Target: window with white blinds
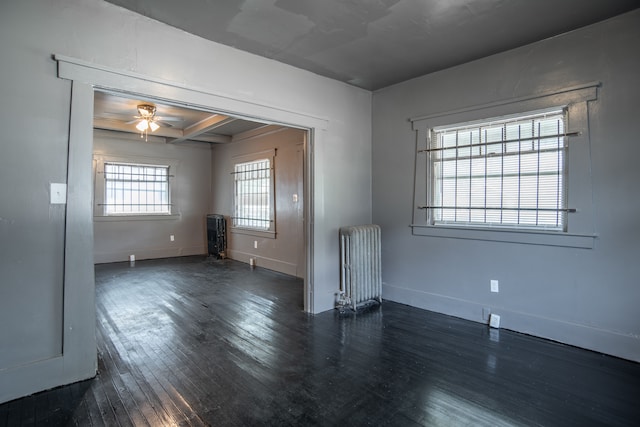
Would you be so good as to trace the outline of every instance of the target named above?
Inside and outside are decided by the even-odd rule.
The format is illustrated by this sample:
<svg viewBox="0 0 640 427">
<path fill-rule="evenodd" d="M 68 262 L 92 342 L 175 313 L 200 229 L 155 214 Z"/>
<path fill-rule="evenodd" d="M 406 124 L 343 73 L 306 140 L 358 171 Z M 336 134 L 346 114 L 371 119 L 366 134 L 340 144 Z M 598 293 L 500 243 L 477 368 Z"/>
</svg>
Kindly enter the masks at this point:
<svg viewBox="0 0 640 427">
<path fill-rule="evenodd" d="M 429 217 L 432 224 L 472 225 L 553 230 L 566 230 L 566 201 L 565 168 L 567 144 L 566 139 L 566 110 L 555 110 L 538 113 L 530 113 L 513 117 L 435 128 L 431 130 L 426 151 L 428 156 L 428 180 Z"/>
<path fill-rule="evenodd" d="M 171 214 L 171 209 L 169 187 L 169 166 L 161 166 L 141 164 L 117 163 L 104 162 L 104 215 L 166 215 Z"/>
<path fill-rule="evenodd" d="M 270 159 L 266 158 L 234 164 L 235 202 L 233 220 L 233 226 L 236 227 L 261 231 L 268 231 L 272 229 L 273 196 L 272 191 L 272 171 Z"/>
</svg>

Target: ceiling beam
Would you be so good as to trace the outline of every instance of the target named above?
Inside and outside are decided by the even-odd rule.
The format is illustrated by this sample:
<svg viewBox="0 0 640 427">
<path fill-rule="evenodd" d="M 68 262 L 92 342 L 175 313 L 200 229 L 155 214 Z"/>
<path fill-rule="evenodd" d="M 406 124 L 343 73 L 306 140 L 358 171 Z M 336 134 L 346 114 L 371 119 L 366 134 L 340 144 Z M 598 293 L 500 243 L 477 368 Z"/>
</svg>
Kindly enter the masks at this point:
<svg viewBox="0 0 640 427">
<path fill-rule="evenodd" d="M 288 128 L 278 125 L 265 124 L 265 125 L 257 128 L 239 133 L 234 135 L 231 142 L 237 142 L 254 138 L 259 137 L 267 136 L 268 135 L 288 129 Z"/>
<path fill-rule="evenodd" d="M 168 138 L 167 143 L 173 143 L 173 144 L 185 141 L 190 139 L 193 140 L 202 134 L 209 132 L 219 127 L 237 120 L 237 119 L 220 114 L 215 114 L 204 119 L 199 122 L 185 128 L 182 132 L 182 136 L 177 138 L 169 139 Z"/>
<path fill-rule="evenodd" d="M 136 129 L 134 125 L 115 120 L 94 118 L 93 125 L 94 128 L 116 131 L 132 133 L 140 133 Z M 176 138 L 182 136 L 182 132 L 181 130 L 163 127 L 160 127 L 156 132 L 149 132 L 149 135 L 160 136 L 170 138 Z"/>
<path fill-rule="evenodd" d="M 94 118 L 93 127 L 97 129 L 102 129 L 112 131 L 124 132 L 132 134 L 139 134 L 133 125 L 114 120 Z M 183 131 L 179 129 L 160 127 L 157 131 L 149 133 L 149 136 L 163 137 L 166 139 L 174 140 L 183 138 Z M 225 135 L 221 135 L 211 134 L 209 135 L 201 135 L 189 137 L 191 140 L 195 141 L 211 143 L 228 143 L 232 142 L 232 137 Z"/>
</svg>

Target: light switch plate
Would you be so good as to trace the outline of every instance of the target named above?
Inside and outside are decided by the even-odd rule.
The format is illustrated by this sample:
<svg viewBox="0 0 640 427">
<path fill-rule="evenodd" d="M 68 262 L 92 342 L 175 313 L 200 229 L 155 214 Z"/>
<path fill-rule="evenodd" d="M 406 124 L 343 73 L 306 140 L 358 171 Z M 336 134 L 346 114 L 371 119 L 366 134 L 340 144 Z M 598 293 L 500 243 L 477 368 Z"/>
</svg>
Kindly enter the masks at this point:
<svg viewBox="0 0 640 427">
<path fill-rule="evenodd" d="M 499 281 L 497 280 L 491 280 L 490 283 L 491 292 L 497 293 L 498 291 L 499 293 Z"/>
<path fill-rule="evenodd" d="M 65 204 L 67 199 L 67 185 L 63 183 L 50 183 L 50 204 Z"/>
</svg>

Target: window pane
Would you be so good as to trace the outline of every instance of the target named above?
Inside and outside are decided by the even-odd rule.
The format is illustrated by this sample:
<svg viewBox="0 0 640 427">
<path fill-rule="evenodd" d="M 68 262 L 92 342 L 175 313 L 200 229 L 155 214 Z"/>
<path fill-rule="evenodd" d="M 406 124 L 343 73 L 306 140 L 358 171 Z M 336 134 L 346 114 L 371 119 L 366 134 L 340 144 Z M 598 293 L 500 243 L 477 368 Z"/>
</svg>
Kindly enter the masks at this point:
<svg viewBox="0 0 640 427">
<path fill-rule="evenodd" d="M 562 230 L 565 225 L 564 163 L 565 155 L 565 111 L 555 111 L 537 114 L 528 114 L 509 119 L 489 120 L 484 123 L 433 130 L 429 155 L 431 171 L 430 214 L 433 223 L 451 223 L 497 225 L 513 227 L 538 227 Z"/>
<path fill-rule="evenodd" d="M 105 214 L 170 214 L 168 166 L 154 166 L 111 163 L 104 163 L 105 187 Z"/>
<path fill-rule="evenodd" d="M 271 227 L 271 197 L 270 193 L 271 185 L 271 168 L 269 159 L 261 159 L 255 161 L 236 164 L 234 168 L 235 186 L 235 211 L 233 219 L 234 226 L 259 230 L 269 230 Z"/>
</svg>

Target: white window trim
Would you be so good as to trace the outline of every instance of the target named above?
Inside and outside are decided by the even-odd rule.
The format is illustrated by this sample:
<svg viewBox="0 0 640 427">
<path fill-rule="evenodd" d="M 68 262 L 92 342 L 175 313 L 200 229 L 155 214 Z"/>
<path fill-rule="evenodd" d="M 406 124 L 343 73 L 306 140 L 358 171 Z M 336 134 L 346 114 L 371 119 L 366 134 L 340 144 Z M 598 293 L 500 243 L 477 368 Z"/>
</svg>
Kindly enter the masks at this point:
<svg viewBox="0 0 640 427">
<path fill-rule="evenodd" d="M 593 248 L 594 241 L 597 236 L 594 231 L 594 211 L 592 194 L 591 163 L 588 102 L 597 100 L 597 89 L 601 83 L 595 82 L 547 93 L 486 104 L 458 110 L 410 119 L 413 129 L 416 133 L 416 153 L 412 231 L 414 235 L 449 238 L 481 240 L 541 245 L 583 248 Z M 422 150 L 427 149 L 429 131 L 433 128 L 456 123 L 470 122 L 490 118 L 510 115 L 550 108 L 566 108 L 568 113 L 566 133 L 578 132 L 577 136 L 570 137 L 566 164 L 567 206 L 576 209 L 576 213 L 569 214 L 566 231 L 541 231 L 535 230 L 490 228 L 474 226 L 431 224 L 426 209 L 420 209 L 428 204 L 427 157 Z"/>
<path fill-rule="evenodd" d="M 180 218 L 180 212 L 175 202 L 177 199 L 175 196 L 175 179 L 178 163 L 176 160 L 163 158 L 151 158 L 140 156 L 118 156 L 99 154 L 94 154 L 93 158 L 94 166 L 94 199 L 93 203 L 94 221 L 101 222 L 124 221 L 163 220 L 170 220 Z M 159 213 L 155 214 L 143 213 L 128 213 L 106 214 L 103 206 L 105 199 L 104 167 L 105 163 L 117 163 L 136 164 L 154 166 L 163 165 L 169 167 L 169 174 L 175 176 L 169 178 L 169 201 L 171 205 L 170 209 L 171 213 Z"/>
<path fill-rule="evenodd" d="M 270 225 L 268 230 L 255 229 L 246 227 L 232 225 L 235 223 L 231 217 L 231 223 L 230 232 L 240 234 L 269 238 L 276 238 L 276 218 L 275 195 L 275 163 L 276 149 L 271 149 L 253 153 L 234 156 L 232 159 L 232 165 L 231 174 L 233 175 L 236 164 L 250 162 L 262 159 L 269 159 L 271 169 L 270 180 L 270 210 L 269 214 L 270 218 Z M 234 186 L 232 195 L 233 205 L 231 209 L 232 217 L 235 215 L 235 179 L 231 179 Z"/>
</svg>

